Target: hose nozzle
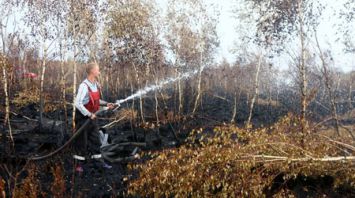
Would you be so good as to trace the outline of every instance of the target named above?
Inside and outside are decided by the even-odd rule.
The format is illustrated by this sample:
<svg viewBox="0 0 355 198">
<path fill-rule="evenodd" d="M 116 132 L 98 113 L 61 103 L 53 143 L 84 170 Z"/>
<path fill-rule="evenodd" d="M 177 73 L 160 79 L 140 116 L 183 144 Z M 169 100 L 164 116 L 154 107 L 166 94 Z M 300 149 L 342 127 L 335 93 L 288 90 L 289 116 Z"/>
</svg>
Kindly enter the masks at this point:
<svg viewBox="0 0 355 198">
<path fill-rule="evenodd" d="M 118 105 L 119 105 L 125 101 L 122 99 L 120 100 L 116 100 L 115 104 Z"/>
<path fill-rule="evenodd" d="M 121 99 L 122 100 L 116 100 L 116 102 L 114 103 L 116 107 L 113 109 L 114 112 L 118 110 L 117 109 L 121 106 L 119 105 L 125 101 Z"/>
</svg>

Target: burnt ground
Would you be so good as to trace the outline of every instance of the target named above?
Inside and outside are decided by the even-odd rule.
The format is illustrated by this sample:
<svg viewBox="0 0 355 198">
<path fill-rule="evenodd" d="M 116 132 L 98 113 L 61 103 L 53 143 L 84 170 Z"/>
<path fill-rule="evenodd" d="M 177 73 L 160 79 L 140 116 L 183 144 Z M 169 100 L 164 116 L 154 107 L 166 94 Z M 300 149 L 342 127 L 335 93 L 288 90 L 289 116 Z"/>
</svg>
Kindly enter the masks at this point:
<svg viewBox="0 0 355 198">
<path fill-rule="evenodd" d="M 74 171 L 75 161 L 71 156 L 71 148 L 67 148 L 62 152 L 55 156 L 41 161 L 28 162 L 28 158 L 34 155 L 44 155 L 54 150 L 66 142 L 70 136 L 70 129 L 66 131 L 63 122 L 51 120 L 56 117 L 57 113 L 45 117 L 43 127 L 40 129 L 36 121 L 28 120 L 37 118 L 30 111 L 28 107 L 24 114 L 11 116 L 12 124 L 12 129 L 15 145 L 14 149 L 10 149 L 8 144 L 3 141 L 0 145 L 0 177 L 4 179 L 7 183 L 12 179 L 8 173 L 9 171 L 13 175 L 20 173 L 18 177 L 20 182 L 30 174 L 27 170 L 21 172 L 22 169 L 30 167 L 33 163 L 35 168 L 29 170 L 35 172 L 35 178 L 39 180 L 34 183 L 38 186 L 41 196 L 45 197 L 53 195 L 53 186 L 56 186 L 55 178 L 62 178 L 65 182 L 65 197 L 110 197 L 113 195 L 123 196 L 126 191 L 126 186 L 130 179 L 137 177 L 137 172 L 128 171 L 127 164 L 130 161 L 126 161 L 119 163 L 109 163 L 113 168 L 107 169 L 102 166 L 102 162 L 95 160 L 90 160 L 83 163 L 84 173 L 78 173 Z M 169 147 L 173 147 L 177 145 L 177 141 L 172 131 L 173 124 L 162 125 L 158 131 L 147 127 L 138 126 L 134 127 L 128 120 L 106 131 L 110 136 L 110 140 L 116 142 L 145 142 L 147 146 L 140 149 L 145 150 L 157 150 Z M 9 141 L 8 130 L 1 125 L 1 140 Z M 123 157 L 127 157 L 135 147 L 129 146 L 119 154 Z M 107 124 L 108 115 L 98 121 L 100 126 Z M 61 170 L 59 175 L 53 172 L 57 166 Z M 10 191 L 9 186 L 5 186 L 8 196 Z M 184 135 L 180 134 L 181 140 Z M 142 161 L 142 159 L 137 160 Z"/>
<path fill-rule="evenodd" d="M 36 168 L 35 171 L 39 180 L 40 190 L 46 194 L 51 194 L 51 189 L 54 184 L 54 178 L 53 167 L 59 167 L 63 171 L 61 177 L 65 180 L 66 186 L 66 193 L 70 193 L 74 197 L 109 197 L 113 194 L 122 195 L 125 191 L 127 181 L 138 174 L 128 171 L 127 166 L 128 161 L 119 163 L 107 163 L 113 166 L 110 170 L 102 167 L 102 162 L 95 160 L 89 160 L 83 164 L 84 173 L 80 174 L 74 171 L 75 161 L 71 156 L 71 149 L 67 148 L 64 152 L 45 160 L 33 162 Z M 7 166 L 14 173 L 28 165 L 26 158 L 30 156 L 34 153 L 48 153 L 57 147 L 58 136 L 51 133 L 43 133 L 33 135 L 33 132 L 25 132 L 20 135 L 15 135 L 15 153 L 1 157 L 1 164 Z M 169 142 L 176 142 L 171 138 L 163 137 L 161 141 L 157 140 L 157 136 L 153 134 L 146 135 L 148 146 L 144 150 L 154 150 L 169 146 Z M 123 135 L 113 134 L 113 137 L 125 140 L 135 139 L 135 136 L 140 140 L 144 137 L 144 133 L 148 133 L 147 131 L 137 130 L 135 135 L 131 131 L 127 132 Z M 133 149 L 128 147 L 126 151 L 122 151 L 122 157 L 126 157 Z M 5 171 L 1 170 L 0 176 L 5 179 L 9 178 Z M 26 171 L 19 176 L 23 179 L 26 175 Z"/>
<path fill-rule="evenodd" d="M 52 196 L 56 189 L 63 192 L 63 197 L 100 197 L 125 196 L 127 184 L 130 180 L 137 177 L 139 173 L 129 170 L 127 167 L 128 162 L 114 163 L 109 163 L 113 169 L 107 169 L 103 168 L 101 162 L 93 160 L 84 163 L 84 174 L 79 174 L 74 171 L 75 163 L 71 156 L 71 148 L 67 148 L 64 152 L 45 160 L 33 162 L 35 169 L 27 169 L 35 172 L 36 176 L 33 182 L 38 185 L 39 192 L 38 195 L 45 197 Z M 0 177 L 8 183 L 13 180 L 8 173 L 14 174 L 19 173 L 18 183 L 23 184 L 23 178 L 25 178 L 30 174 L 26 170 L 21 172 L 21 169 L 30 167 L 32 163 L 28 163 L 26 159 L 33 155 L 42 155 L 51 152 L 66 142 L 69 138 L 71 134 L 71 129 L 59 120 L 64 120 L 63 113 L 59 111 L 51 113 L 45 115 L 44 124 L 40 130 L 37 122 L 29 119 L 37 119 L 38 111 L 34 105 L 30 105 L 25 108 L 20 109 L 16 112 L 21 112 L 21 116 L 12 114 L 11 117 L 15 146 L 13 150 L 9 149 L 8 140 L 8 130 L 4 127 L 0 125 L 0 137 L 2 142 L 0 144 Z M 152 151 L 177 146 L 184 141 L 190 131 L 194 128 L 202 127 L 211 129 L 215 126 L 229 121 L 231 112 L 223 110 L 229 108 L 229 104 L 219 103 L 218 105 L 214 104 L 205 104 L 204 111 L 193 116 L 183 118 L 183 123 L 179 125 L 175 123 L 167 123 L 160 126 L 159 129 L 145 125 L 134 124 L 129 121 L 125 121 L 106 131 L 115 142 L 144 142 L 148 145 L 141 150 Z M 260 126 L 270 124 L 270 120 L 261 112 L 268 110 L 259 105 L 256 109 L 253 123 Z M 237 124 L 243 124 L 243 119 L 247 113 L 244 108 L 239 108 L 239 113 Z M 134 148 L 128 146 L 120 155 L 125 158 Z M 108 123 L 110 114 L 100 119 L 100 127 Z M 275 120 L 279 117 L 285 114 L 286 110 L 282 110 L 271 119 Z M 66 183 L 63 188 L 56 183 L 58 178 Z M 296 189 L 303 189 L 306 182 L 300 182 Z M 10 195 L 9 190 L 14 186 L 5 186 L 6 194 Z M 154 119 L 147 117 L 146 122 L 154 123 Z M 153 106 L 146 101 L 146 108 L 150 108 Z M 139 159 L 135 162 L 141 162 L 148 159 Z M 55 173 L 54 168 L 59 168 L 60 171 Z M 355 194 L 353 189 L 350 190 L 350 194 Z M 68 117 L 70 121 L 70 109 L 69 109 Z M 349 189 L 343 190 L 347 194 Z M 0 114 L 0 119 L 4 117 Z"/>
</svg>

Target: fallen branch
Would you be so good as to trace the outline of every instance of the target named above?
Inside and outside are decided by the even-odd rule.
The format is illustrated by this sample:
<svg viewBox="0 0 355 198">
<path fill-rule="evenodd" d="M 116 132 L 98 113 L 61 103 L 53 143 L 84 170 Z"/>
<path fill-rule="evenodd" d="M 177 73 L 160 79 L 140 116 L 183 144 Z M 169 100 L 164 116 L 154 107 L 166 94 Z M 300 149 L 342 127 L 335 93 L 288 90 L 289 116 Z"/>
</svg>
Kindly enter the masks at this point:
<svg viewBox="0 0 355 198">
<path fill-rule="evenodd" d="M 122 118 L 115 120 L 110 123 L 107 124 L 102 127 L 103 128 L 111 128 L 114 124 L 119 122 L 125 119 L 126 117 L 127 116 L 123 116 Z"/>
<path fill-rule="evenodd" d="M 312 131 L 315 131 L 315 129 L 326 122 L 330 121 L 331 120 L 335 120 L 335 118 L 334 117 L 330 117 L 323 120 L 324 121 L 319 122 L 312 127 Z M 352 130 L 348 129 L 348 128 L 341 124 L 338 126 L 340 127 L 347 131 L 352 138 L 354 140 L 355 140 L 355 136 L 352 134 Z"/>
<path fill-rule="evenodd" d="M 351 145 L 338 141 L 332 139 L 324 135 L 318 135 L 325 138 L 329 141 L 343 146 L 353 151 L 355 151 L 355 147 Z"/>
<path fill-rule="evenodd" d="M 16 135 L 24 133 L 27 133 L 32 131 L 32 129 L 28 130 L 23 130 L 17 129 L 19 130 L 12 130 L 12 135 Z M 9 133 L 9 130 L 6 130 L 6 133 Z M 6 136 L 9 137 L 9 135 Z"/>
<path fill-rule="evenodd" d="M 16 116 L 20 116 L 19 115 L 24 118 L 31 121 L 36 121 L 36 122 L 39 120 L 29 118 L 29 117 L 22 115 L 16 113 L 11 111 L 12 114 Z"/>
<path fill-rule="evenodd" d="M 146 143 L 138 142 L 123 142 L 121 143 L 117 143 L 117 145 L 122 146 L 138 146 L 145 147 L 146 145 Z"/>
<path fill-rule="evenodd" d="M 343 156 L 333 157 L 315 158 L 307 157 L 297 158 L 293 158 L 281 156 L 260 155 L 259 155 L 249 155 L 244 157 L 249 159 L 249 161 L 252 157 L 255 161 L 255 159 L 259 158 L 276 161 L 278 160 L 281 161 L 299 162 L 310 161 L 326 162 L 339 161 L 355 161 L 355 156 Z"/>
<path fill-rule="evenodd" d="M 340 127 L 346 130 L 352 138 L 354 140 L 355 140 L 355 136 L 353 135 L 351 130 L 344 126 L 345 125 L 340 124 Z"/>
<path fill-rule="evenodd" d="M 334 119 L 333 117 L 329 117 L 319 122 L 313 126 L 312 125 L 312 130 L 313 132 L 316 128 L 324 123 Z"/>
</svg>

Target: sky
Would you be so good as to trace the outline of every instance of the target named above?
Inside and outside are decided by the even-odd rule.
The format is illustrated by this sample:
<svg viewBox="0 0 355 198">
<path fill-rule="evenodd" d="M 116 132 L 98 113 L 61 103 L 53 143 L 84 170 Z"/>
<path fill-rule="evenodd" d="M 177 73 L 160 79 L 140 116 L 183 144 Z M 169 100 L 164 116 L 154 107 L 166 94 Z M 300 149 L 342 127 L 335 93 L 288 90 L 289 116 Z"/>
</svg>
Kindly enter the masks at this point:
<svg viewBox="0 0 355 198">
<path fill-rule="evenodd" d="M 321 17 L 319 26 L 317 31 L 319 36 L 320 44 L 323 49 L 331 49 L 334 59 L 335 67 L 336 67 L 345 72 L 355 70 L 355 56 L 352 54 L 345 54 L 343 51 L 344 47 L 341 41 L 335 40 L 339 37 L 337 35 L 338 25 L 340 24 L 344 25 L 342 21 L 338 20 L 334 13 L 342 9 L 342 5 L 347 0 L 321 0 L 326 5 Z M 237 28 L 237 24 L 240 22 L 236 16 L 235 10 L 241 4 L 237 3 L 244 0 L 205 0 L 205 1 L 209 8 L 218 10 L 220 14 L 217 27 L 217 31 L 220 41 L 220 45 L 215 56 L 218 63 L 225 59 L 232 64 L 238 54 L 232 53 L 233 49 L 237 50 L 238 35 L 240 34 L 241 30 Z M 284 54 L 279 57 L 275 57 L 272 61 L 282 70 L 287 69 L 289 64 L 289 56 Z M 168 5 L 168 0 L 155 0 L 164 14 Z M 245 32 L 251 29 L 254 24 L 247 24 L 243 26 Z M 315 43 L 312 40 L 309 44 L 310 49 L 314 48 Z M 291 48 L 297 46 L 297 39 L 294 42 L 290 44 Z M 20 13 L 14 16 L 17 20 L 22 17 Z M 352 24 L 345 24 L 355 28 L 355 20 Z M 8 30 L 10 32 L 13 27 L 10 22 Z"/>
<path fill-rule="evenodd" d="M 339 24 L 344 24 L 342 21 L 338 20 L 334 13 L 343 8 L 343 4 L 346 0 L 320 0 L 326 6 L 322 13 L 322 16 L 319 21 L 320 23 L 317 31 L 321 48 L 324 50 L 329 49 L 333 52 L 334 63 L 336 67 L 345 72 L 355 70 L 355 58 L 353 54 L 345 54 L 343 51 L 344 47 L 341 41 L 337 41 L 337 28 Z M 236 50 L 237 46 L 236 44 L 240 31 L 237 27 L 239 22 L 236 16 L 235 10 L 241 5 L 238 2 L 243 0 L 205 0 L 208 6 L 213 7 L 220 11 L 219 22 L 217 30 L 220 41 L 220 46 L 215 57 L 218 62 L 222 61 L 224 58 L 231 63 L 235 60 L 236 54 L 231 51 Z M 272 61 L 283 70 L 288 69 L 289 56 L 284 54 L 279 57 L 275 57 Z M 166 0 L 156 0 L 159 6 L 164 10 L 168 5 Z M 315 45 L 314 41 L 310 41 L 309 46 L 312 51 Z M 297 41 L 296 39 L 292 45 L 297 46 Z M 345 24 L 350 25 L 355 28 L 355 24 Z M 248 32 L 248 27 L 244 27 Z"/>
</svg>

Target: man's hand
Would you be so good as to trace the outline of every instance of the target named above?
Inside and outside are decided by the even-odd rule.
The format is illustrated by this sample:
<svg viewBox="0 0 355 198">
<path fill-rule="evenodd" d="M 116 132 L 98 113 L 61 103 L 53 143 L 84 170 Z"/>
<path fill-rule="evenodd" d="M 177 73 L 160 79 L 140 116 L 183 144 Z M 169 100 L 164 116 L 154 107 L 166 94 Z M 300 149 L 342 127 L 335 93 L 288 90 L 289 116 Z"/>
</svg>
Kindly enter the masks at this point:
<svg viewBox="0 0 355 198">
<path fill-rule="evenodd" d="M 90 117 L 90 119 L 94 120 L 95 118 L 96 120 L 96 115 L 94 114 L 93 113 Z"/>
<path fill-rule="evenodd" d="M 113 109 L 114 108 L 114 104 L 112 103 L 108 103 L 107 105 L 108 109 Z"/>
</svg>

